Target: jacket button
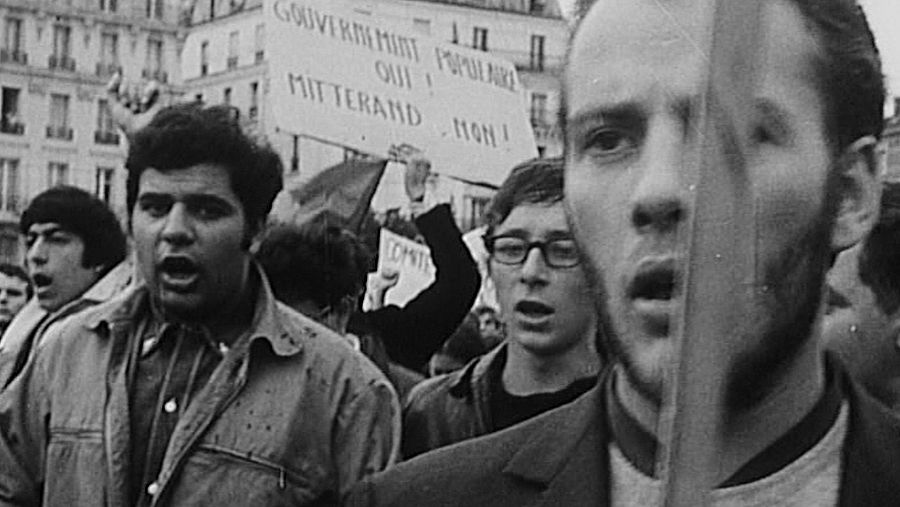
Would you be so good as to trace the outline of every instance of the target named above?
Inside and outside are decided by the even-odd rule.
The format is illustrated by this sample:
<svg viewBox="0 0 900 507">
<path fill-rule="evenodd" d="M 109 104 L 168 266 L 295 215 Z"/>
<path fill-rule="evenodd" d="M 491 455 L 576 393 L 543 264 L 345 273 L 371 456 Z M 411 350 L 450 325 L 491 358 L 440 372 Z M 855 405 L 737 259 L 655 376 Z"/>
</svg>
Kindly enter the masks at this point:
<svg viewBox="0 0 900 507">
<path fill-rule="evenodd" d="M 165 403 L 163 408 L 166 413 L 174 413 L 177 408 L 177 404 L 174 398 L 172 398 Z"/>
<path fill-rule="evenodd" d="M 156 482 L 154 482 L 147 486 L 147 493 L 151 495 L 152 496 L 154 496 L 159 492 L 160 488 L 159 484 Z"/>
</svg>

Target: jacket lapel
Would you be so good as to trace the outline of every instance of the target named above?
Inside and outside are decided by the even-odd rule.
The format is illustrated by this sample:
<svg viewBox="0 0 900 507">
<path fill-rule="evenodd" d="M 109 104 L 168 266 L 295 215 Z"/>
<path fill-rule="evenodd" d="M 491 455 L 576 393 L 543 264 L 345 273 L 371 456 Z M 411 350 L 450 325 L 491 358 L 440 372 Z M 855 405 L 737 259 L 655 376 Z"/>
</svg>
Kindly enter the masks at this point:
<svg viewBox="0 0 900 507">
<path fill-rule="evenodd" d="M 106 404 L 104 412 L 104 438 L 109 479 L 107 493 L 107 503 L 111 506 L 125 506 L 130 504 L 130 435 L 127 370 L 129 352 L 128 327 L 125 323 L 114 322 L 106 324 L 111 340 L 109 348 L 110 354 L 107 362 L 106 379 Z"/>
<path fill-rule="evenodd" d="M 576 505 L 582 506 L 608 505 L 609 487 L 607 446 L 609 435 L 607 428 L 605 401 L 603 385 L 608 375 L 601 375 L 598 385 L 574 402 L 545 415 L 545 423 L 535 435 L 513 455 L 502 472 L 526 483 L 539 486 L 543 492 L 528 505 L 539 506 Z"/>
<path fill-rule="evenodd" d="M 900 420 L 885 407 L 873 399 L 850 380 L 847 375 L 843 374 L 843 383 L 850 402 L 850 421 L 844 446 L 843 457 L 844 462 L 840 488 L 840 505 L 844 507 L 878 505 L 895 505 L 900 499 L 900 482 L 897 475 L 900 470 Z"/>
</svg>

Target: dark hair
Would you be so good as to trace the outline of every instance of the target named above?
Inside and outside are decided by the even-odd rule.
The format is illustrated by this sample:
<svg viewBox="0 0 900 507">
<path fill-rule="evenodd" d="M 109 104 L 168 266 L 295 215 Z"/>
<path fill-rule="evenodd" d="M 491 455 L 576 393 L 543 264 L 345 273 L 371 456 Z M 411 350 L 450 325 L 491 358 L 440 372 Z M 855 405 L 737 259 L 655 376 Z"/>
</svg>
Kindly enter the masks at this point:
<svg viewBox="0 0 900 507">
<path fill-rule="evenodd" d="M 878 306 L 885 314 L 893 314 L 900 306 L 900 245 L 900 182 L 885 182 L 883 188 L 880 219 L 863 244 L 858 260 L 859 275 L 862 282 L 872 289 Z"/>
<path fill-rule="evenodd" d="M 496 316 L 498 312 L 492 307 L 485 305 L 480 305 L 473 310 L 473 312 L 477 317 L 481 317 L 483 315 L 488 314 L 492 314 Z"/>
<path fill-rule="evenodd" d="M 282 224 L 273 226 L 266 230 L 256 255 L 271 284 L 274 294 L 279 300 L 290 303 L 303 300 L 311 300 L 321 307 L 335 305 L 347 296 L 359 296 L 365 288 L 370 258 L 368 251 L 359 239 L 347 230 L 335 226 L 322 219 L 301 226 Z"/>
<path fill-rule="evenodd" d="M 497 226 L 505 220 L 515 207 L 526 203 L 530 204 L 543 203 L 551 204 L 561 201 L 563 197 L 563 159 L 558 157 L 545 159 L 538 158 L 527 161 L 513 168 L 492 199 L 485 213 L 485 222 L 487 226 L 485 236 L 489 237 Z"/>
<path fill-rule="evenodd" d="M 32 290 L 33 290 L 30 279 L 24 269 L 20 266 L 8 263 L 0 263 L 0 273 L 1 273 L 9 277 L 18 278 L 26 283 L 26 296 L 29 300 L 32 295 Z"/>
<path fill-rule="evenodd" d="M 147 126 L 137 132 L 132 139 L 126 164 L 128 170 L 127 187 L 127 206 L 130 217 L 133 211 L 139 189 L 140 177 L 144 170 L 151 167 L 160 171 L 178 170 L 205 163 L 222 165 L 228 170 L 232 189 L 242 204 L 250 233 L 257 232 L 256 227 L 264 223 L 275 197 L 282 188 L 282 163 L 277 154 L 268 146 L 251 139 L 240 126 L 238 109 L 228 106 L 204 107 L 198 103 L 172 105 L 161 110 Z"/>
<path fill-rule="evenodd" d="M 19 227 L 22 234 L 27 235 L 32 225 L 39 223 L 57 223 L 64 229 L 78 236 L 84 244 L 82 266 L 86 267 L 105 266 L 101 276 L 123 260 L 126 254 L 126 238 L 119 222 L 115 215 L 102 200 L 79 188 L 71 186 L 56 186 L 36 196 L 21 216 Z"/>
<path fill-rule="evenodd" d="M 488 351 L 481 338 L 479 328 L 478 320 L 476 316 L 470 312 L 465 317 L 458 327 L 444 343 L 439 353 L 455 359 L 465 364 L 475 358 L 484 354 Z"/>
<path fill-rule="evenodd" d="M 800 10 L 808 26 L 818 40 L 822 51 L 813 62 L 818 80 L 817 85 L 823 98 L 825 130 L 836 154 L 861 137 L 868 135 L 880 138 L 883 128 L 883 109 L 886 95 L 880 55 L 871 30 L 862 8 L 853 0 L 791 0 Z M 576 7 L 576 28 L 571 32 L 573 38 L 578 29 L 580 22 L 596 0 L 578 0 Z M 559 121 L 564 133 L 566 124 L 566 87 L 563 85 Z M 869 165 L 874 169 L 874 154 L 871 149 L 867 154 Z"/>
</svg>

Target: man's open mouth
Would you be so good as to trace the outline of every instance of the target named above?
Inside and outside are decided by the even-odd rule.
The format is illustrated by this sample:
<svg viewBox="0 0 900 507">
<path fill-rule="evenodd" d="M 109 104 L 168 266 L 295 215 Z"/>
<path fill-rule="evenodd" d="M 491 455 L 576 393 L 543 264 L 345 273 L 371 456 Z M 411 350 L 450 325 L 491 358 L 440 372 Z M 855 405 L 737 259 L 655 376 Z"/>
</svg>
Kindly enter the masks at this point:
<svg viewBox="0 0 900 507">
<path fill-rule="evenodd" d="M 543 317 L 554 313 L 554 309 L 552 307 L 536 301 L 521 301 L 515 305 L 514 310 L 518 313 L 531 317 Z"/>
<path fill-rule="evenodd" d="M 629 298 L 633 300 L 668 301 L 673 298 L 677 287 L 677 277 L 673 262 L 667 261 L 656 263 L 648 263 L 641 267 L 629 285 L 627 293 Z"/>
<path fill-rule="evenodd" d="M 199 265 L 190 258 L 182 256 L 169 256 L 162 259 L 158 266 L 158 273 L 163 284 L 170 288 L 185 290 L 191 288 L 196 281 L 200 272 Z"/>
<path fill-rule="evenodd" d="M 32 281 L 36 289 L 41 289 L 51 285 L 53 281 L 51 277 L 47 275 L 43 274 L 34 274 L 32 277 Z"/>
</svg>

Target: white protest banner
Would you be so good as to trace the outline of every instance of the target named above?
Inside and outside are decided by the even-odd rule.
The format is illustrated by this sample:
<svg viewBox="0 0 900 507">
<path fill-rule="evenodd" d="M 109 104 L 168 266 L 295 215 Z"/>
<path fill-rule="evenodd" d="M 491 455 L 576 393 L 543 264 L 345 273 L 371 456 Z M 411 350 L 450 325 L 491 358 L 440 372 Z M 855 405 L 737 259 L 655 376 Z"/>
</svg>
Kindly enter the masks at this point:
<svg viewBox="0 0 900 507">
<path fill-rule="evenodd" d="M 386 292 L 385 303 L 403 306 L 434 281 L 436 271 L 432 261 L 429 248 L 423 245 L 383 228 L 380 230 L 378 270 L 382 272 L 392 270 L 400 273 L 397 284 Z"/>
<path fill-rule="evenodd" d="M 501 183 L 511 167 L 538 154 L 527 115 L 522 85 L 512 64 L 483 52 L 426 37 L 391 19 L 357 12 L 348 0 L 268 0 L 264 3 L 270 88 L 276 125 L 282 130 L 384 156 L 391 144 L 408 143 L 421 148 L 432 161 L 435 172 L 475 182 Z"/>
</svg>

